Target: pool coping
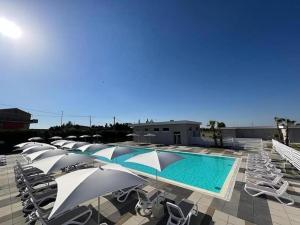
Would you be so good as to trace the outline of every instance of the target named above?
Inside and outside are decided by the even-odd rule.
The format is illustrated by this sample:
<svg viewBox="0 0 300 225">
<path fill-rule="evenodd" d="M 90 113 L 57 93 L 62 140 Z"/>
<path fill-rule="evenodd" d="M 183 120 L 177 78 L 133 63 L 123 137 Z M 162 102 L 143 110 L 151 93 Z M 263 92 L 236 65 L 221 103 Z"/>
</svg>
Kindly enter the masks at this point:
<svg viewBox="0 0 300 225">
<path fill-rule="evenodd" d="M 209 157 L 220 157 L 231 158 L 235 159 L 234 163 L 231 168 L 224 182 L 221 190 L 219 193 L 210 191 L 203 188 L 201 188 L 189 185 L 179 182 L 157 176 L 157 180 L 184 188 L 206 194 L 226 201 L 230 201 L 234 188 L 234 186 L 239 169 L 241 162 L 241 158 L 231 156 L 227 156 L 210 154 L 201 153 L 189 152 L 185 152 L 177 150 L 169 150 L 161 149 L 157 148 L 157 150 L 161 150 L 164 151 L 181 153 L 188 154 L 203 155 Z M 155 180 L 156 176 L 130 168 L 126 167 L 127 169 L 143 176 L 145 176 Z M 102 160 L 100 159 L 96 159 L 106 164 L 111 163 Z M 126 147 L 138 148 L 140 147 L 131 146 L 128 146 Z M 141 148 L 143 149 L 147 149 L 152 150 L 155 148 Z"/>
</svg>

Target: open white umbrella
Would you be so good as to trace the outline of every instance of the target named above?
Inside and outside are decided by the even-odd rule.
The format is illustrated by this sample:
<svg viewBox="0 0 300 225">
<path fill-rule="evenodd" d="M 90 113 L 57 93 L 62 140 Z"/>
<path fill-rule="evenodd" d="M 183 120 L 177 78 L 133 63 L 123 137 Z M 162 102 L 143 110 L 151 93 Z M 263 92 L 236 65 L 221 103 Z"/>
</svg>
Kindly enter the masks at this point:
<svg viewBox="0 0 300 225">
<path fill-rule="evenodd" d="M 54 141 L 50 143 L 53 144 L 53 145 L 61 147 L 62 146 L 65 144 L 74 142 L 75 141 L 63 140 L 56 140 L 58 141 Z"/>
<path fill-rule="evenodd" d="M 49 143 L 53 144 L 51 145 L 57 145 L 55 144 L 60 143 L 67 140 L 55 140 Z"/>
<path fill-rule="evenodd" d="M 66 139 L 76 139 L 77 137 L 78 136 L 71 135 L 69 136 L 67 136 Z"/>
<path fill-rule="evenodd" d="M 57 196 L 53 207 L 48 219 L 52 218 L 56 215 L 71 209 L 75 207 L 81 203 L 94 198 L 98 197 L 98 212 L 100 212 L 100 196 L 126 188 L 134 186 L 143 184 L 145 180 L 136 175 L 130 172 L 125 172 L 124 170 L 112 169 L 90 168 L 76 171 L 62 176 L 56 179 L 57 187 Z M 98 225 L 100 218 L 98 213 L 98 215 Z"/>
<path fill-rule="evenodd" d="M 25 155 L 25 158 L 30 162 L 34 161 L 34 159 L 38 157 L 40 155 L 44 153 L 49 151 L 49 149 L 45 149 L 47 150 L 43 150 L 35 152 Z"/>
<path fill-rule="evenodd" d="M 26 158 L 30 159 L 30 161 L 33 161 L 31 162 L 38 160 L 44 159 L 45 158 L 54 156 L 59 155 L 67 154 L 67 151 L 59 149 L 55 149 L 53 150 L 44 150 L 36 152 L 26 155 Z"/>
<path fill-rule="evenodd" d="M 30 147 L 39 146 L 43 146 L 48 145 L 50 144 L 35 142 L 37 143 L 33 142 L 30 142 L 32 143 L 29 143 L 25 145 L 22 146 L 24 147 L 20 147 L 13 150 L 14 151 L 22 151 Z"/>
<path fill-rule="evenodd" d="M 40 151 L 45 150 L 57 149 L 56 147 L 48 144 L 43 144 L 45 145 L 35 146 L 37 145 L 31 146 L 29 147 L 24 149 L 22 152 L 22 154 L 29 154 Z"/>
<path fill-rule="evenodd" d="M 92 136 L 88 135 L 81 135 L 80 138 L 90 138 Z"/>
<path fill-rule="evenodd" d="M 107 148 L 107 145 L 101 144 L 89 144 L 82 146 L 76 149 L 79 150 L 83 152 L 88 151 L 93 151 L 102 149 Z"/>
<path fill-rule="evenodd" d="M 29 138 L 28 141 L 35 141 L 33 142 L 37 141 L 40 141 L 44 139 L 40 137 L 31 137 L 33 138 Z"/>
<path fill-rule="evenodd" d="M 83 155 L 71 153 L 67 154 L 54 156 L 35 161 L 31 164 L 28 165 L 39 169 L 45 173 L 45 174 L 49 174 L 57 171 L 61 169 L 81 163 L 87 162 L 88 163 L 94 161 L 91 157 Z"/>
<path fill-rule="evenodd" d="M 130 133 L 130 134 L 125 135 L 129 137 L 131 137 L 129 136 L 136 137 L 140 135 L 134 133 Z"/>
<path fill-rule="evenodd" d="M 52 136 L 54 137 L 50 137 L 49 140 L 61 140 L 63 138 L 59 136 Z"/>
<path fill-rule="evenodd" d="M 116 146 L 114 147 L 106 148 L 99 151 L 93 154 L 93 156 L 98 156 L 106 158 L 110 160 L 111 160 L 125 154 L 128 154 L 133 152 L 135 151 L 128 147 L 124 147 Z"/>
<path fill-rule="evenodd" d="M 158 170 L 160 172 L 168 166 L 173 163 L 182 159 L 184 158 L 174 153 L 169 152 L 157 151 L 156 150 L 150 152 L 137 155 L 130 158 L 125 161 L 126 162 L 136 163 L 139 164 L 147 166 L 155 169 L 156 173 L 156 187 L 157 185 L 157 174 Z"/>
<path fill-rule="evenodd" d="M 143 136 L 148 137 L 153 137 L 157 135 L 150 133 L 148 133 Z"/>
<path fill-rule="evenodd" d="M 62 145 L 62 148 L 69 149 L 75 149 L 88 144 L 87 142 L 73 142 L 69 143 Z"/>
<path fill-rule="evenodd" d="M 30 144 L 34 144 L 34 142 L 24 142 L 19 144 L 18 144 L 13 147 L 17 148 L 21 148 L 25 146 Z"/>
</svg>

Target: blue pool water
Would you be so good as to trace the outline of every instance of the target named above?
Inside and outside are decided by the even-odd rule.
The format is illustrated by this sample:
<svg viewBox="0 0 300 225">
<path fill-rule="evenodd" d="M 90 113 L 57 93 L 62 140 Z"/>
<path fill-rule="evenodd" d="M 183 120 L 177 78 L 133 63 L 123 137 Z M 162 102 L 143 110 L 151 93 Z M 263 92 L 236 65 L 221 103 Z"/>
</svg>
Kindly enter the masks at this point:
<svg viewBox="0 0 300 225">
<path fill-rule="evenodd" d="M 158 176 L 164 178 L 174 181 L 189 185 L 194 187 L 199 188 L 205 189 L 216 193 L 220 192 L 229 172 L 230 172 L 235 160 L 234 158 L 214 156 L 194 154 L 188 153 L 177 153 L 177 152 L 173 154 L 177 154 L 183 157 L 183 159 L 174 163 L 170 165 L 161 172 L 158 172 Z M 111 161 L 105 158 L 99 157 L 97 158 L 103 161 L 117 163 L 129 168 L 145 173 L 150 174 L 155 176 L 156 172 L 155 169 L 135 163 L 123 162 L 133 156 L 144 153 L 150 151 L 150 149 L 140 148 L 134 148 L 134 153 L 129 154 L 121 156 Z M 85 152 L 85 154 L 92 154 L 95 152 Z"/>
</svg>

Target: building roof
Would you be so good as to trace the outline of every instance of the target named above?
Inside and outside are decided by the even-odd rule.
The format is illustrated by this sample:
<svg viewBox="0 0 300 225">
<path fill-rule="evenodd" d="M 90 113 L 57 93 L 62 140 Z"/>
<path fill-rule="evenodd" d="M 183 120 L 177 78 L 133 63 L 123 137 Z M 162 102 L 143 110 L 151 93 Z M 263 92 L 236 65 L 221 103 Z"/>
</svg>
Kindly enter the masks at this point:
<svg viewBox="0 0 300 225">
<path fill-rule="evenodd" d="M 274 129 L 277 127 L 275 126 L 248 126 L 248 127 L 247 126 L 243 127 L 225 127 L 220 129 Z"/>
<path fill-rule="evenodd" d="M 18 108 L 7 108 L 3 109 L 0 109 L 0 112 L 10 113 L 11 112 L 17 112 L 15 111 L 21 112 L 25 114 L 31 115 L 31 114 Z"/>
<path fill-rule="evenodd" d="M 181 125 L 185 124 L 192 125 L 201 125 L 201 122 L 192 121 L 186 120 L 182 120 L 178 121 L 170 120 L 171 121 L 157 122 L 142 123 L 138 124 L 132 124 L 133 127 L 144 126 L 150 126 L 167 125 Z"/>
</svg>

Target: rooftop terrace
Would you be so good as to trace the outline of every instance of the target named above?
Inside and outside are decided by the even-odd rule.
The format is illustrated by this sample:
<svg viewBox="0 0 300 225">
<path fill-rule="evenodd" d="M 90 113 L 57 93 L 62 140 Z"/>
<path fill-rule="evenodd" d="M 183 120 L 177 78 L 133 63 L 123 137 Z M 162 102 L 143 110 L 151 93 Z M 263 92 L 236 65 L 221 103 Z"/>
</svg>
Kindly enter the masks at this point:
<svg viewBox="0 0 300 225">
<path fill-rule="evenodd" d="M 168 197 L 178 203 L 182 198 L 186 198 L 198 204 L 199 209 L 199 213 L 197 217 L 192 217 L 190 225 L 202 225 L 206 224 L 225 225 L 238 225 L 242 224 L 246 225 L 255 224 L 266 225 L 270 224 L 283 225 L 296 225 L 300 224 L 300 174 L 291 167 L 282 168 L 286 178 L 290 184 L 288 192 L 295 201 L 294 206 L 286 206 L 281 204 L 272 198 L 266 197 L 252 197 L 243 190 L 245 175 L 245 165 L 247 152 L 241 152 L 241 155 L 229 150 L 207 149 L 196 147 L 180 147 L 180 150 L 185 151 L 199 152 L 208 154 L 229 155 L 237 157 L 241 157 L 242 161 L 238 172 L 233 192 L 230 201 L 226 201 L 206 195 L 202 193 L 189 190 L 170 184 L 159 182 L 159 188 L 166 191 Z M 6 225 L 11 224 L 18 225 L 25 224 L 25 219 L 22 212 L 22 206 L 15 183 L 13 167 L 16 159 L 23 159 L 18 155 L 7 155 L 7 165 L 0 167 L 0 224 Z M 129 225 L 138 224 L 143 224 L 152 225 L 156 224 L 165 225 L 168 218 L 167 214 L 161 218 L 147 217 L 137 214 L 134 209 L 137 199 L 134 194 L 124 203 L 117 202 L 110 194 L 101 198 L 101 212 L 102 222 L 109 224 L 125 224 Z M 93 207 L 93 214 L 92 219 L 87 223 L 91 225 L 97 224 L 97 199 L 93 199 L 83 204 Z M 273 154 L 272 157 L 279 168 L 282 166 L 278 160 L 278 155 Z M 151 183 L 143 189 L 148 190 L 154 189 L 154 182 L 148 178 Z"/>
</svg>

